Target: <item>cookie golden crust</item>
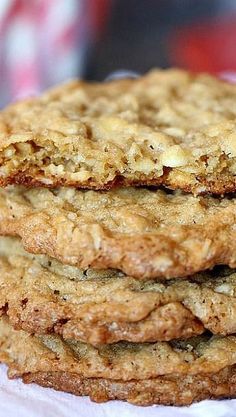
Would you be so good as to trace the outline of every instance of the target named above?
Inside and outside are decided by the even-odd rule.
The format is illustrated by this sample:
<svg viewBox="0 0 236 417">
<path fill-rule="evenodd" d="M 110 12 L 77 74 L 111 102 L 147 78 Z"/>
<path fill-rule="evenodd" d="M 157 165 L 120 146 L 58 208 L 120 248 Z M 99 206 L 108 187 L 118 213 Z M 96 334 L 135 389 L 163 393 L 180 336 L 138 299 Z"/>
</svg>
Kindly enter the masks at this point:
<svg viewBox="0 0 236 417">
<path fill-rule="evenodd" d="M 78 395 L 84 395 L 89 396 L 91 400 L 99 403 L 111 400 L 122 400 L 140 406 L 147 406 L 155 404 L 182 406 L 207 399 L 236 398 L 236 367 L 231 368 L 226 368 L 216 374 L 183 376 L 178 375 L 164 376 L 147 380 L 117 381 L 106 379 L 91 379 L 81 378 L 74 374 L 58 372 L 45 373 L 39 372 L 34 374 L 30 373 L 22 375 L 23 382 L 28 383 L 36 383 L 44 387 L 48 387 Z"/>
<path fill-rule="evenodd" d="M 141 281 L 124 275 L 114 270 L 99 271 L 93 270 L 81 270 L 77 268 L 63 265 L 45 256 L 27 254 L 16 240 L 8 238 L 0 238 L 0 311 L 7 314 L 12 325 L 16 328 L 25 330 L 31 333 L 43 334 L 55 332 L 61 335 L 66 339 L 73 339 L 97 345 L 117 342 L 123 340 L 134 342 L 147 342 L 166 341 L 179 338 L 187 338 L 200 334 L 209 329 L 212 333 L 224 335 L 236 333 L 236 275 L 233 271 L 221 268 L 211 272 L 196 275 L 187 280 L 176 280 L 160 283 L 152 281 Z"/>
<path fill-rule="evenodd" d="M 71 188 L 61 188 L 53 190 L 43 189 L 32 189 L 16 186 L 0 190 L 0 234 L 19 236 L 26 250 L 33 253 L 46 254 L 57 259 L 61 262 L 85 269 L 90 268 L 105 269 L 109 268 L 118 269 L 131 276 L 143 279 L 180 277 L 187 276 L 219 264 L 225 264 L 236 268 L 236 206 L 235 199 L 217 199 L 210 197 L 197 197 L 178 193 L 168 194 L 161 190 L 155 191 L 133 188 L 110 190 L 109 192 L 81 191 Z"/>
<path fill-rule="evenodd" d="M 187 338 L 204 332 L 204 325 L 181 302 L 181 290 L 178 297 L 175 296 L 175 288 L 164 291 L 166 286 L 149 281 L 145 284 L 133 278 L 124 276 L 115 270 L 98 271 L 92 270 L 80 270 L 74 267 L 65 266 L 50 258 L 38 255 L 35 260 L 24 252 L 14 239 L 0 238 L 0 312 L 7 314 L 14 328 L 22 328 L 32 333 L 42 334 L 55 332 L 60 334 L 65 338 L 71 338 L 96 345 L 104 343 L 112 343 L 122 340 L 137 342 L 142 342 L 162 340 L 170 340 L 176 338 Z M 227 334 L 226 324 L 229 320 L 224 318 L 221 326 Z M 233 317 L 231 313 L 230 330 L 233 325 Z"/>
<path fill-rule="evenodd" d="M 0 324 L 0 360 L 8 365 L 9 369 L 8 374 L 10 378 L 22 377 L 24 382 L 36 382 L 44 386 L 50 386 L 56 389 L 67 391 L 79 395 L 89 395 L 93 400 L 101 402 L 110 399 L 117 399 L 126 400 L 132 403 L 142 405 L 150 405 L 155 403 L 179 405 L 185 405 L 202 399 L 209 398 L 235 397 L 236 393 L 235 375 L 236 347 L 236 336 L 220 337 L 197 337 L 188 341 L 167 343 L 163 342 L 152 344 L 133 344 L 121 343 L 97 348 L 70 340 L 66 342 L 54 335 L 38 338 L 23 331 L 14 331 L 6 319 L 2 318 Z"/>
<path fill-rule="evenodd" d="M 51 90 L 40 97 L 12 105 L 0 113 L 0 184 L 4 186 L 8 184 L 22 184 L 36 186 L 54 187 L 62 185 L 98 189 L 112 188 L 116 185 L 164 185 L 173 189 L 180 189 L 198 194 L 210 192 L 220 194 L 236 191 L 236 130 L 235 115 L 236 87 L 207 75 L 195 75 L 179 70 L 170 70 L 155 70 L 136 80 L 122 80 L 109 83 L 87 83 L 75 81 Z"/>
</svg>

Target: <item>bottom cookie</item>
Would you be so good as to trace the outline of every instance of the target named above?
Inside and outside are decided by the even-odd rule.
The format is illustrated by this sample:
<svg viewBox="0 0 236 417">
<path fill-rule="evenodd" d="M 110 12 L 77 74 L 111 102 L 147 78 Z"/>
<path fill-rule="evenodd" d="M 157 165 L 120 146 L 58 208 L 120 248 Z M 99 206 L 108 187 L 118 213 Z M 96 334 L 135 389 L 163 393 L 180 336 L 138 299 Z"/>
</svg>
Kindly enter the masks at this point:
<svg viewBox="0 0 236 417">
<path fill-rule="evenodd" d="M 92 401 L 99 402 L 105 402 L 109 400 L 123 400 L 136 405 L 145 406 L 156 404 L 182 406 L 206 399 L 216 399 L 231 398 L 236 396 L 236 367 L 226 368 L 218 373 L 214 374 L 182 376 L 183 375 L 165 376 L 151 379 L 126 381 L 113 380 L 98 378 L 80 378 L 77 374 L 62 372 L 58 372 L 44 373 L 42 372 L 23 375 L 22 379 L 26 383 L 30 383 L 34 382 L 44 387 L 48 387 L 67 392 L 81 396 L 89 396 Z"/>
<path fill-rule="evenodd" d="M 37 337 L 20 330 L 14 330 L 6 317 L 1 317 L 0 322 L 0 361 L 7 364 L 9 368 L 8 373 L 10 378 L 21 377 L 25 383 L 34 382 L 45 387 L 49 387 L 78 395 L 85 395 L 98 402 L 103 402 L 112 399 L 124 400 L 137 405 L 150 405 L 154 404 L 173 405 L 188 405 L 196 401 L 213 398 L 231 398 L 236 397 L 236 336 L 221 337 L 208 335 L 199 336 L 185 341 L 179 341 L 137 344 L 131 343 L 119 343 L 111 345 L 102 345 L 96 348 L 90 345 L 70 340 L 65 341 L 55 334 Z"/>
</svg>

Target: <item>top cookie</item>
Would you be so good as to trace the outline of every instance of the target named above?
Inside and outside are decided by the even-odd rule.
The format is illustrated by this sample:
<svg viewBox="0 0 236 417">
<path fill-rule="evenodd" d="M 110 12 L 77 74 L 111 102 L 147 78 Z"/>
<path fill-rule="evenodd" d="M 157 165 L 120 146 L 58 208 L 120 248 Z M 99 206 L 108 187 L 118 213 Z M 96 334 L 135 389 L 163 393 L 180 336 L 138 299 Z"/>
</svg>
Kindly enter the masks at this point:
<svg viewBox="0 0 236 417">
<path fill-rule="evenodd" d="M 117 184 L 132 185 L 164 185 L 173 189 L 180 189 L 197 194 L 211 192 L 218 194 L 236 191 L 236 87 L 207 75 L 195 75 L 179 70 L 155 70 L 136 80 L 121 80 L 108 83 L 95 83 L 91 84 L 75 81 L 52 90 L 37 98 L 24 101 L 10 106 L 0 114 L 0 184 L 4 186 L 11 183 L 51 187 L 62 185 L 99 189 L 110 188 Z"/>
</svg>

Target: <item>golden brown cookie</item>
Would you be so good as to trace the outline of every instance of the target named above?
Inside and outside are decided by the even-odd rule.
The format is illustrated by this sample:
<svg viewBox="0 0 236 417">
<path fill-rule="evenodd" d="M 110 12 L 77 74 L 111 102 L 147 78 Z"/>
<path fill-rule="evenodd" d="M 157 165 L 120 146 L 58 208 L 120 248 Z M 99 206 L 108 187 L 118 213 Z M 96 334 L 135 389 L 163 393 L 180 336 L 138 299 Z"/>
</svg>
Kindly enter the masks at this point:
<svg viewBox="0 0 236 417">
<path fill-rule="evenodd" d="M 26 250 L 33 253 L 46 254 L 57 259 L 63 263 L 86 269 L 91 268 L 105 269 L 109 268 L 118 269 L 131 276 L 143 279 L 181 277 L 210 268 L 218 264 L 225 264 L 236 268 L 236 199 L 219 199 L 208 197 L 195 197 L 191 195 L 178 193 L 170 194 L 160 190 L 154 191 L 138 188 L 117 189 L 104 192 L 88 191 L 79 191 L 73 188 L 62 188 L 51 190 L 42 188 L 32 189 L 15 186 L 0 190 L 0 234 L 19 236 Z"/>
<path fill-rule="evenodd" d="M 205 74 L 195 75 L 179 70 L 155 70 L 136 80 L 123 80 L 106 83 L 87 83 L 75 81 L 58 87 L 45 93 L 40 97 L 16 103 L 2 111 L 0 117 L 0 185 L 13 184 L 23 184 L 48 187 L 66 185 L 85 188 L 102 189 L 110 188 L 118 184 L 129 185 L 164 185 L 173 189 L 180 189 L 198 194 L 209 192 L 220 194 L 235 191 L 236 185 L 236 112 L 235 107 L 236 87 Z"/>
<path fill-rule="evenodd" d="M 209 399 L 236 398 L 236 366 L 228 367 L 217 373 L 189 375 L 184 376 L 179 374 L 164 376 L 143 380 L 121 381 L 98 378 L 82 378 L 75 374 L 63 372 L 42 372 L 23 374 L 22 377 L 24 383 L 36 383 L 44 387 L 48 387 L 67 392 L 80 396 L 87 395 L 93 401 L 101 403 L 110 400 L 120 400 L 127 401 L 135 405 L 146 406 L 155 404 L 180 406 L 189 405 L 194 402 Z"/>
<path fill-rule="evenodd" d="M 35 382 L 41 385 L 73 393 L 77 395 L 88 395 L 94 400 L 99 402 L 114 399 L 126 400 L 132 403 L 140 405 L 162 404 L 183 405 L 208 398 L 236 397 L 236 391 L 236 340 L 236 336 L 218 337 L 204 336 L 181 342 L 161 342 L 153 344 L 141 344 L 121 343 L 97 348 L 70 340 L 66 342 L 54 335 L 37 338 L 22 331 L 14 331 L 5 318 L 0 320 L 0 360 L 8 365 L 9 369 L 8 374 L 10 378 L 21 377 L 25 383 Z"/>
<path fill-rule="evenodd" d="M 122 274 L 114 270 L 81 270 L 75 267 L 66 266 L 46 256 L 32 255 L 25 253 L 18 242 L 8 238 L 0 238 L 0 311 L 7 314 L 12 325 L 16 328 L 25 330 L 31 333 L 45 334 L 55 332 L 67 339 L 71 338 L 96 345 L 104 343 L 113 343 L 122 340 L 134 342 L 147 342 L 166 341 L 178 338 L 187 338 L 200 334 L 209 329 L 212 333 L 224 335 L 236 333 L 236 273 L 228 269 L 219 268 L 215 270 L 192 276 L 188 279 L 166 281 L 168 282 L 141 281 Z"/>
</svg>

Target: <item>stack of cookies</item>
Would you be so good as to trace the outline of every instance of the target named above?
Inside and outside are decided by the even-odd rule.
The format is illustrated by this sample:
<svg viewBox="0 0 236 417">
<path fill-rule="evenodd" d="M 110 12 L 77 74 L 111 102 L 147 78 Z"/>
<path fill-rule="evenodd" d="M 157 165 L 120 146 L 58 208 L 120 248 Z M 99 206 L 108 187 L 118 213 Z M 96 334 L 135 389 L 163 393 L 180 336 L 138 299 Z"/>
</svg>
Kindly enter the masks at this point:
<svg viewBox="0 0 236 417">
<path fill-rule="evenodd" d="M 80 395 L 88 395 L 95 401 L 118 399 L 141 405 L 160 404 L 184 405 L 206 398 L 236 397 L 236 271 L 236 201 L 232 193 L 236 190 L 236 87 L 205 75 L 193 75 L 179 70 L 155 71 L 139 79 L 90 84 L 75 81 L 52 90 L 38 98 L 16 103 L 0 113 L 0 309 L 0 360 L 8 365 L 9 378 L 20 377 L 27 383 L 31 382 Z"/>
</svg>

